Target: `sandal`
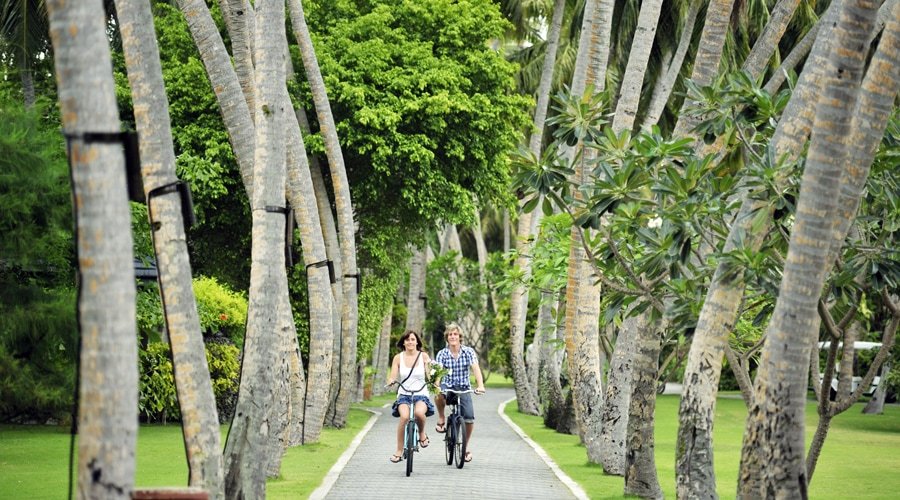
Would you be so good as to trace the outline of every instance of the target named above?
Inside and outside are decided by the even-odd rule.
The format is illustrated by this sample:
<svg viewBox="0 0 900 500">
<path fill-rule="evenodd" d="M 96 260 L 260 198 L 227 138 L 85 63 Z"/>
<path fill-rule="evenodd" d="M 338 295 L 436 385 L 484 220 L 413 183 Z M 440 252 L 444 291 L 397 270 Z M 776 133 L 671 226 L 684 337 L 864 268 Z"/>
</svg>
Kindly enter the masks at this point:
<svg viewBox="0 0 900 500">
<path fill-rule="evenodd" d="M 420 439 L 419 442 L 420 447 L 424 449 L 425 448 L 427 448 L 430 443 L 430 440 L 427 435 L 424 439 Z"/>
<path fill-rule="evenodd" d="M 465 455 L 465 462 L 471 462 L 473 458 L 472 453 L 469 451 L 467 451 Z"/>
<path fill-rule="evenodd" d="M 444 433 L 446 432 L 445 423 L 441 422 L 436 423 L 435 431 L 438 433 Z"/>
<path fill-rule="evenodd" d="M 402 456 L 398 455 L 394 454 L 396 455 L 392 455 L 389 460 L 393 463 L 398 463 L 402 460 Z"/>
</svg>

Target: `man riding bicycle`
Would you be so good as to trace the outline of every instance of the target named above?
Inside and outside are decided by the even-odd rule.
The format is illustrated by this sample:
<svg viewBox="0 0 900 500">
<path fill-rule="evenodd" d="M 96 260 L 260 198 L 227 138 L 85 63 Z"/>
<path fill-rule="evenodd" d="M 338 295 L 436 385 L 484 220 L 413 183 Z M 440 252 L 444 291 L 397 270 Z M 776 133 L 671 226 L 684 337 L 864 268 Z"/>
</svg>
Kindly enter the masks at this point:
<svg viewBox="0 0 900 500">
<path fill-rule="evenodd" d="M 445 329 L 445 338 L 447 346 L 436 354 L 435 360 L 450 371 L 441 382 L 441 390 L 452 389 L 461 391 L 470 389 L 470 370 L 474 373 L 477 385 L 475 389 L 475 394 L 481 394 L 485 392 L 482 373 L 479 366 L 476 352 L 470 347 L 462 345 L 462 332 L 460 326 L 454 323 L 449 323 Z M 460 410 L 466 425 L 466 433 L 470 442 L 474 426 L 474 408 L 471 393 L 459 394 L 459 402 Z M 446 433 L 444 412 L 446 404 L 444 394 L 439 394 L 435 398 L 438 414 L 438 422 L 435 430 L 439 433 Z M 471 452 L 466 450 L 465 462 L 469 462 L 473 459 Z"/>
</svg>

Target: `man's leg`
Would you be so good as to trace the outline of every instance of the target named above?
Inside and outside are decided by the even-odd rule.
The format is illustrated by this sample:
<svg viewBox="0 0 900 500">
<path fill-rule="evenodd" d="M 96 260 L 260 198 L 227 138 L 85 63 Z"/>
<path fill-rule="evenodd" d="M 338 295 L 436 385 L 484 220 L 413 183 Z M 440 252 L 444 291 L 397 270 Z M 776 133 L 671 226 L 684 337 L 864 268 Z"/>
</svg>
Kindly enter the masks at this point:
<svg viewBox="0 0 900 500">
<path fill-rule="evenodd" d="M 444 414 L 445 406 L 445 400 L 443 394 L 439 394 L 435 396 L 435 403 L 437 410 L 438 416 L 438 420 L 437 424 L 438 428 L 443 429 L 445 425 L 445 418 Z M 436 430 L 438 432 L 445 432 L 442 430 Z"/>
<path fill-rule="evenodd" d="M 465 423 L 467 438 L 467 446 L 466 457 L 464 457 L 467 461 L 471 461 L 471 439 L 474 428 L 474 406 L 471 394 L 463 394 L 460 398 L 460 410 Z"/>
</svg>

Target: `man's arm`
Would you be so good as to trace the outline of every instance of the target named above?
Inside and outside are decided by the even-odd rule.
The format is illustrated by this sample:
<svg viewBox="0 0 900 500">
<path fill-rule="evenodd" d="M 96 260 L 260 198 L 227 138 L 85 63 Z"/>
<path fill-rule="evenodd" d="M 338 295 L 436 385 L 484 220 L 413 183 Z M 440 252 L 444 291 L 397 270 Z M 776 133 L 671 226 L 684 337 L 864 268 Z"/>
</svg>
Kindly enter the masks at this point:
<svg viewBox="0 0 900 500">
<path fill-rule="evenodd" d="M 480 365 L 478 364 L 476 359 L 476 362 L 471 365 L 472 370 L 475 376 L 476 381 L 477 385 L 475 391 L 477 393 L 481 393 L 485 392 L 484 383 L 482 373 L 480 369 Z"/>
</svg>

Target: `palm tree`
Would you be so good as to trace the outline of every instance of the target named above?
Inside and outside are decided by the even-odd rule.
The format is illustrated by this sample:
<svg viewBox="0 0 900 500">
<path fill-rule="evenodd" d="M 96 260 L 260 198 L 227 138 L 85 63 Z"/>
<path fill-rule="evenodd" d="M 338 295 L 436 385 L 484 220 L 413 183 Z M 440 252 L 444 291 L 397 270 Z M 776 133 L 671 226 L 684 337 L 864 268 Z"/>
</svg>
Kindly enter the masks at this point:
<svg viewBox="0 0 900 500">
<path fill-rule="evenodd" d="M 140 139 L 143 181 L 159 270 L 160 291 L 165 309 L 166 327 L 171 348 L 176 386 L 183 422 L 183 433 L 189 468 L 189 485 L 204 488 L 213 498 L 220 498 L 224 494 L 221 444 L 216 407 L 192 285 L 182 208 L 175 171 L 175 160 L 168 108 L 150 5 L 143 0 L 116 0 L 116 7 L 134 108 L 136 125 Z"/>
<path fill-rule="evenodd" d="M 304 398 L 296 402 L 301 406 L 294 409 L 302 416 L 302 430 L 301 443 L 314 442 L 318 440 L 325 418 L 330 386 L 321 381 L 330 379 L 333 360 L 333 339 L 335 335 L 333 311 L 334 304 L 325 245 L 317 202 L 300 126 L 284 88 L 285 107 L 293 111 L 286 117 L 288 173 L 288 197 L 296 214 L 307 274 L 307 285 L 309 292 L 309 364 Z"/>
<path fill-rule="evenodd" d="M 607 474 L 625 476 L 625 453 L 627 442 L 627 431 L 629 420 L 628 410 L 630 406 L 633 381 L 634 354 L 641 329 L 647 329 L 646 315 L 629 316 L 626 312 L 627 318 L 623 321 L 618 334 L 607 374 L 607 382 L 602 409 L 601 422 L 602 427 L 600 437 L 602 453 L 600 459 L 600 463 Z"/>
<path fill-rule="evenodd" d="M 108 139 L 117 136 L 120 129 L 108 42 L 100 0 L 77 2 L 55 0 L 47 2 L 63 129 L 68 139 L 79 268 L 78 285 L 78 314 L 80 333 L 78 431 L 78 498 L 131 498 L 134 483 L 138 412 L 137 336 L 130 212 L 128 204 L 122 146 Z"/>
<path fill-rule="evenodd" d="M 767 338 L 757 376 L 754 402 L 748 414 L 743 446 L 738 492 L 740 498 L 768 495 L 806 499 L 807 471 L 803 458 L 806 381 L 810 347 L 817 336 L 820 322 L 817 305 L 826 273 L 830 266 L 828 260 L 835 239 L 821 236 L 830 234 L 839 214 L 837 207 L 840 182 L 846 159 L 846 139 L 849 135 L 855 103 L 868 49 L 860 40 L 867 40 L 877 13 L 877 5 L 872 2 L 846 1 L 833 32 L 834 47 L 831 51 L 825 73 L 825 92 L 817 110 L 792 233 L 778 300 L 767 330 Z"/>
<path fill-rule="evenodd" d="M 662 491 L 657 477 L 654 453 L 654 421 L 658 365 L 661 343 L 661 333 L 655 329 L 660 327 L 660 321 L 650 321 L 649 313 L 640 313 L 636 319 L 634 327 L 636 339 L 632 353 L 633 371 L 631 384 L 632 390 L 628 408 L 626 448 L 624 470 L 625 482 L 624 491 L 625 495 L 635 495 L 644 498 L 662 498 Z"/>
<path fill-rule="evenodd" d="M 249 198 L 252 198 L 253 186 L 253 166 L 255 145 L 254 124 L 239 82 L 220 34 L 204 0 L 178 0 L 179 7 L 184 15 L 202 60 L 216 97 L 240 171 L 244 186 Z"/>
<path fill-rule="evenodd" d="M 879 17 L 886 6 L 890 7 L 882 36 L 862 83 L 853 119 L 853 130 L 847 146 L 848 165 L 855 166 L 844 171 L 837 217 L 839 221 L 834 230 L 834 238 L 827 262 L 832 262 L 840 255 L 840 251 L 851 224 L 855 218 L 864 186 L 873 160 L 873 156 L 892 111 L 893 98 L 900 88 L 900 13 L 900 2 L 894 1 L 892 5 L 888 3 L 883 4 Z M 807 477 L 811 481 L 820 452 L 832 418 L 847 409 L 859 399 L 861 390 L 851 391 L 849 382 L 852 375 L 853 363 L 842 363 L 837 401 L 831 402 L 827 391 L 821 391 L 819 409 L 820 419 L 812 441 L 806 463 Z M 898 320 L 896 308 L 888 294 L 884 292 L 884 301 L 894 318 L 885 329 L 881 351 L 889 351 L 894 341 Z M 853 359 L 853 346 L 861 326 L 856 322 L 845 331 L 843 359 Z M 878 366 L 887 356 L 887 352 L 879 352 L 869 369 L 871 373 L 862 381 L 861 386 L 868 386 Z M 831 376 L 827 372 L 825 380 L 830 380 Z"/>
<path fill-rule="evenodd" d="M 251 200 L 253 223 L 253 238 L 247 327 L 242 363 L 242 372 L 237 407 L 225 448 L 226 470 L 226 497 L 264 498 L 266 470 L 271 458 L 267 455 L 270 433 L 277 417 L 272 411 L 275 397 L 274 362 L 279 356 L 280 330 L 284 327 L 278 315 L 271 312 L 280 310 L 278 302 L 287 299 L 287 280 L 284 249 L 285 213 L 276 207 L 285 207 L 285 168 L 284 124 L 287 111 L 284 95 L 284 65 L 282 45 L 285 36 L 283 4 L 275 0 L 257 0 L 256 5 L 260 23 L 265 29 L 258 30 L 256 48 L 256 142 L 253 177 L 256 181 Z"/>
<path fill-rule="evenodd" d="M 529 385 L 525 367 L 524 354 L 525 326 L 528 304 L 528 292 L 523 282 L 516 285 L 511 292 L 510 313 L 510 326 L 511 362 L 517 397 L 519 411 L 528 414 L 537 415 L 539 411 L 536 396 L 536 388 Z M 554 5 L 553 16 L 548 30 L 547 45 L 534 114 L 533 127 L 529 142 L 529 152 L 536 159 L 541 157 L 542 141 L 560 35 L 565 8 L 565 0 L 557 0 Z M 531 273 L 530 266 L 529 248 L 534 237 L 540 218 L 540 211 L 524 212 L 524 199 L 518 219 L 517 237 L 515 242 L 517 258 L 514 265 L 523 275 L 523 279 L 527 280 Z"/>
<path fill-rule="evenodd" d="M 386 380 L 389 373 L 390 365 L 390 343 L 393 315 L 393 308 L 391 303 L 383 317 L 381 327 L 372 361 L 375 368 L 372 385 L 372 394 L 376 397 L 385 393 L 385 388 L 382 382 Z"/>
<path fill-rule="evenodd" d="M 5 53 L 8 48 L 12 64 L 16 66 L 22 86 L 24 101 L 26 108 L 31 107 L 35 101 L 35 93 L 33 69 L 33 63 L 38 54 L 49 52 L 49 39 L 46 7 L 44 0 L 5 0 L 0 8 L 0 47 Z"/>
<path fill-rule="evenodd" d="M 709 287 L 694 334 L 685 369 L 684 384 L 679 412 L 678 451 L 676 458 L 676 477 L 678 497 L 688 497 L 715 490 L 715 478 L 712 450 L 713 421 L 718 385 L 721 373 L 723 353 L 727 352 L 727 340 L 736 323 L 745 288 L 744 271 L 728 260 L 719 263 Z M 797 161 L 812 125 L 810 115 L 820 94 L 829 35 L 818 39 L 805 65 L 805 69 L 770 142 L 775 157 L 786 163 Z M 743 248 L 752 251 L 759 251 L 771 226 L 771 207 L 747 193 L 725 241 L 724 253 Z M 826 26 L 830 25 L 833 15 L 839 10 L 830 8 L 824 18 Z M 765 221 L 763 228 L 755 223 L 759 220 Z M 758 215 L 761 210 L 767 210 L 764 216 Z"/>
<path fill-rule="evenodd" d="M 341 320 L 342 349 L 340 358 L 341 376 L 336 396 L 333 413 L 327 418 L 330 424 L 339 428 L 344 425 L 356 379 L 357 334 L 358 316 L 358 288 L 361 284 L 361 276 L 357 267 L 356 258 L 355 227 L 348 180 L 334 119 L 300 0 L 289 0 L 291 25 L 298 42 L 306 73 L 308 77 L 329 162 L 338 222 L 343 273 L 341 277 L 343 297 Z"/>
<path fill-rule="evenodd" d="M 313 186 L 313 197 L 318 208 L 321 229 L 324 239 L 327 265 L 331 266 L 330 270 L 333 279 L 331 283 L 332 299 L 332 367 L 328 386 L 329 400 L 331 389 L 338 387 L 341 365 L 335 361 L 341 359 L 342 338 L 341 333 L 341 319 L 343 299 L 343 294 L 341 282 L 337 277 L 342 276 L 342 269 L 337 231 L 331 204 L 320 165 L 316 156 L 308 156 L 309 171 Z M 298 107 L 295 111 L 303 135 L 311 134 L 306 112 Z M 319 385 L 325 385 L 318 381 Z"/>
<path fill-rule="evenodd" d="M 761 77 L 772 55 L 777 48 L 779 42 L 793 16 L 796 9 L 799 4 L 799 0 L 779 0 L 768 20 L 762 33 L 757 39 L 750 53 L 742 64 L 742 69 L 748 72 L 754 80 Z"/>
<path fill-rule="evenodd" d="M 592 270 L 581 240 L 590 236 L 582 235 L 581 228 L 576 225 L 571 230 L 572 243 L 569 256 L 567 274 L 565 331 L 574 413 L 581 438 L 587 450 L 589 460 L 596 463 L 600 457 L 599 440 L 602 397 L 601 356 L 599 348 L 599 287 L 592 275 Z M 598 1 L 587 0 L 579 45 L 579 52 L 572 83 L 572 95 L 580 96 L 594 86 L 597 73 L 588 69 L 592 51 L 598 49 L 600 26 Z M 577 188 L 590 182 L 590 164 L 593 148 L 584 149 L 584 154 L 573 154 L 578 159 L 572 180 L 577 204 L 585 195 Z M 584 148 L 580 140 L 576 148 Z"/>
<path fill-rule="evenodd" d="M 642 2 L 637 27 L 634 33 L 632 44 L 626 69 L 623 77 L 618 101 L 612 126 L 613 131 L 617 133 L 622 130 L 632 130 L 636 116 L 645 74 L 655 36 L 662 4 L 662 0 L 650 0 Z"/>
<path fill-rule="evenodd" d="M 691 78 L 697 85 L 709 85 L 717 75 L 734 0 L 711 0 L 707 8 L 706 17 L 701 38 L 693 64 L 693 70 Z M 691 117 L 683 111 L 696 104 L 685 98 L 672 136 L 679 137 L 689 135 L 700 118 Z"/>
<path fill-rule="evenodd" d="M 236 74 L 252 117 L 255 110 L 255 87 L 253 67 L 253 38 L 255 31 L 255 15 L 254 8 L 250 5 L 248 0 L 219 0 L 219 4 L 231 42 L 232 52 Z"/>
<path fill-rule="evenodd" d="M 643 122 L 642 128 L 647 128 L 658 123 L 665 107 L 675 86 L 676 81 L 681 72 L 683 63 L 691 44 L 695 22 L 704 0 L 691 0 L 683 22 L 680 27 L 680 32 L 678 44 L 672 56 L 664 66 L 664 70 L 655 85 Z"/>
<path fill-rule="evenodd" d="M 407 308 L 406 329 L 415 331 L 421 333 L 423 328 L 426 315 L 425 304 L 425 295 L 427 274 L 426 272 L 427 268 L 426 253 L 424 249 L 416 247 L 413 251 L 410 261 L 409 282 L 407 294 Z"/>
</svg>

